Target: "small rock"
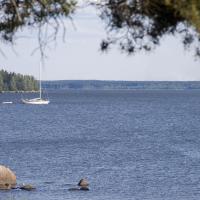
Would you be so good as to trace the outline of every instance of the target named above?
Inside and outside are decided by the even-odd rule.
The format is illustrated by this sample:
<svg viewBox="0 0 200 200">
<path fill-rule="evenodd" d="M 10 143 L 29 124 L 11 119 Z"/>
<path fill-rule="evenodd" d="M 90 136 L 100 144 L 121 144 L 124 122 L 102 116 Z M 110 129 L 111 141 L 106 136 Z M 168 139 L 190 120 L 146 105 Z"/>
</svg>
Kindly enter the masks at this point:
<svg viewBox="0 0 200 200">
<path fill-rule="evenodd" d="M 23 185 L 19 187 L 20 189 L 29 191 L 37 189 L 35 187 L 29 184 L 26 185 Z"/>
<path fill-rule="evenodd" d="M 85 179 L 81 179 L 78 184 L 79 187 L 71 188 L 67 189 L 70 191 L 79 191 L 82 190 L 87 191 L 90 189 L 88 188 L 89 184 L 88 181 Z"/>
<path fill-rule="evenodd" d="M 78 184 L 78 186 L 83 187 L 88 187 L 89 185 L 88 181 L 85 179 L 81 179 Z"/>
</svg>

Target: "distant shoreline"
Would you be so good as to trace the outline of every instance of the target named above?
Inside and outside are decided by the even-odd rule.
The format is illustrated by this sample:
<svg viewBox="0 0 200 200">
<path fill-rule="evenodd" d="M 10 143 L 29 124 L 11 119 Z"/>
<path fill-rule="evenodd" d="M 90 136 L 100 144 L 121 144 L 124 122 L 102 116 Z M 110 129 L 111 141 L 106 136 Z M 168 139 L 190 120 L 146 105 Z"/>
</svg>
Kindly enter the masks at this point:
<svg viewBox="0 0 200 200">
<path fill-rule="evenodd" d="M 72 89 L 87 90 L 200 90 L 200 81 L 148 81 L 109 81 L 89 80 L 60 80 L 58 81 L 42 81 L 43 88 L 45 88 L 45 90 L 68 90 Z"/>
<path fill-rule="evenodd" d="M 127 90 L 137 91 L 142 90 L 155 90 L 153 91 L 160 90 L 174 90 L 178 91 L 185 90 L 200 90 L 200 81 L 109 81 L 89 80 L 61 80 L 57 81 L 42 81 L 42 88 L 46 91 L 59 91 L 80 90 L 84 91 L 95 90 L 102 90 L 106 91 L 113 90 L 122 90 L 120 91 Z M 22 90 L 11 91 L 8 90 L 0 92 L 3 93 L 37 93 L 40 91 L 38 90 L 30 90 L 26 91 Z"/>
<path fill-rule="evenodd" d="M 36 91 L 1 91 L 0 93 L 38 93 L 39 91 L 40 90 Z"/>
</svg>

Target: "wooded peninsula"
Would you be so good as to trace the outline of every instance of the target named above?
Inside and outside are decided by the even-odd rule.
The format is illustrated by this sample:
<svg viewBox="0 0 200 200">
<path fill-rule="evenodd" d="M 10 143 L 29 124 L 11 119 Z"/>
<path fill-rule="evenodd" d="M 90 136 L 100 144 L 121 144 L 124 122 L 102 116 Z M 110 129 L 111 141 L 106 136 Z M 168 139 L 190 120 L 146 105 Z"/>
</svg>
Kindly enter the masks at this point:
<svg viewBox="0 0 200 200">
<path fill-rule="evenodd" d="M 18 74 L 20 73 L 8 72 L 5 70 L 0 70 L 0 92 L 7 91 L 13 91 L 17 92 L 24 91 L 38 91 L 38 82 L 33 76 Z"/>
</svg>

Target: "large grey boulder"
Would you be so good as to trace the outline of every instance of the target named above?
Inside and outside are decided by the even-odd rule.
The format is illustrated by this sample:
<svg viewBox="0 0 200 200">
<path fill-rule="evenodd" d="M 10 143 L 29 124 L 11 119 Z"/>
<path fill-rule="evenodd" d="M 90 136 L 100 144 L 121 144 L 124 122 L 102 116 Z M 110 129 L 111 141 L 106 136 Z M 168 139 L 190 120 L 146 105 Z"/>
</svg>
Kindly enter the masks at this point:
<svg viewBox="0 0 200 200">
<path fill-rule="evenodd" d="M 10 189 L 16 186 L 16 177 L 15 173 L 5 166 L 1 165 L 0 166 L 0 189 Z"/>
</svg>

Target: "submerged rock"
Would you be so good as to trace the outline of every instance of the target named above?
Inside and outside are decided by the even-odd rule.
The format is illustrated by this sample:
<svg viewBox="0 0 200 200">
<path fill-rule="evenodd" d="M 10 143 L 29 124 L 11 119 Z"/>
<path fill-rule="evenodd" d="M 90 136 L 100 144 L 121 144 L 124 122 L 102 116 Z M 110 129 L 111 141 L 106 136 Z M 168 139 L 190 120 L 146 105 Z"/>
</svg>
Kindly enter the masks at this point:
<svg viewBox="0 0 200 200">
<path fill-rule="evenodd" d="M 0 189 L 1 189 L 5 190 L 4 189 L 8 190 L 16 186 L 16 176 L 13 171 L 12 171 L 8 168 L 2 165 L 0 165 Z"/>
<path fill-rule="evenodd" d="M 67 190 L 72 191 L 79 191 L 81 189 L 79 188 L 70 188 Z"/>
<path fill-rule="evenodd" d="M 35 187 L 29 184 L 25 184 L 27 185 L 23 185 L 19 187 L 20 189 L 29 191 L 37 189 Z"/>
<path fill-rule="evenodd" d="M 84 187 L 80 187 L 80 190 L 89 191 L 89 188 L 85 186 Z"/>
<path fill-rule="evenodd" d="M 75 188 L 70 188 L 67 190 L 72 191 L 89 191 L 89 188 L 87 187 L 77 187 Z"/>
</svg>

